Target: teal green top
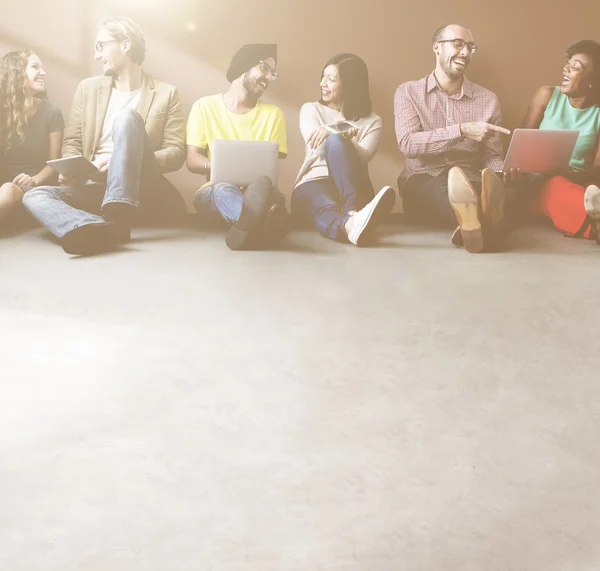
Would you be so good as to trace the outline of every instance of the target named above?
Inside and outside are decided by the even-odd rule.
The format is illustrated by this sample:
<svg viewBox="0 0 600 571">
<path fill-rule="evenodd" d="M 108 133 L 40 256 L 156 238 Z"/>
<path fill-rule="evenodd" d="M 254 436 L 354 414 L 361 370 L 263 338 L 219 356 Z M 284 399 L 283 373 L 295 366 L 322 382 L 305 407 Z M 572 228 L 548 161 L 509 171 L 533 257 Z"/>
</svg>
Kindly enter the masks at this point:
<svg viewBox="0 0 600 571">
<path fill-rule="evenodd" d="M 560 87 L 555 87 L 553 94 L 547 106 L 539 129 L 550 130 L 556 129 L 579 130 L 579 136 L 570 161 L 569 167 L 575 171 L 585 170 L 593 166 L 598 144 L 598 135 L 600 131 L 600 106 L 594 105 L 585 109 L 574 108 L 570 103 L 568 96 L 560 92 Z"/>
</svg>

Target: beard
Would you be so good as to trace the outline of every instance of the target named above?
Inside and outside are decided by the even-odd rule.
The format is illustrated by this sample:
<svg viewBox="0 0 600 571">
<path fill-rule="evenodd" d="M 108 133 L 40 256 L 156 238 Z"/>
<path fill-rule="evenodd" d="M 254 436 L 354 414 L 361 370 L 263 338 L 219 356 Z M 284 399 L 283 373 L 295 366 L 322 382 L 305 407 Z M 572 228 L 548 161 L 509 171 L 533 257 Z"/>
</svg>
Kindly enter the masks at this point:
<svg viewBox="0 0 600 571">
<path fill-rule="evenodd" d="M 244 74 L 242 79 L 242 83 L 244 87 L 248 94 L 258 99 L 262 94 L 265 90 L 265 88 L 259 84 L 257 79 L 249 77 L 248 74 Z"/>
<path fill-rule="evenodd" d="M 452 66 L 452 64 L 454 57 L 447 61 L 442 61 L 441 64 L 442 69 L 447 76 L 452 79 L 457 79 L 462 77 L 467 66 L 464 67 L 458 70 Z"/>
</svg>

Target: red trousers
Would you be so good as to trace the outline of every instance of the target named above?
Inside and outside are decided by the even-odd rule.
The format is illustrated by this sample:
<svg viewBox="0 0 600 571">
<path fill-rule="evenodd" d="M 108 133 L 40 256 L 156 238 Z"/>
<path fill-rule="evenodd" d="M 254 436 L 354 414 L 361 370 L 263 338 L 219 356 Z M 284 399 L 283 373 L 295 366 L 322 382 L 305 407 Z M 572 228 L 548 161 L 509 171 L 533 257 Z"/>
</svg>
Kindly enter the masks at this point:
<svg viewBox="0 0 600 571">
<path fill-rule="evenodd" d="M 569 236 L 580 236 L 590 239 L 591 228 L 584 205 L 584 199 L 585 187 L 572 182 L 564 177 L 558 176 L 552 178 L 546 182 L 534 193 L 532 206 L 533 212 L 542 213 L 551 219 L 555 227 Z"/>
</svg>

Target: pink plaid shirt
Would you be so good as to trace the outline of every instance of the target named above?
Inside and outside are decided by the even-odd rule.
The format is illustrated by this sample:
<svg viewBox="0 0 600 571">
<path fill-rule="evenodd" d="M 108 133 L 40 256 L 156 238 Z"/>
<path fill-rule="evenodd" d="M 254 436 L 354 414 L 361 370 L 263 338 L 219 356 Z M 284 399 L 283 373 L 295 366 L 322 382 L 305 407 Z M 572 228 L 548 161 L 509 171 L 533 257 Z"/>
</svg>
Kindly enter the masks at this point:
<svg viewBox="0 0 600 571">
<path fill-rule="evenodd" d="M 411 175 L 424 173 L 436 176 L 453 166 L 460 166 L 478 170 L 487 167 L 500 172 L 503 166 L 503 145 L 500 132 L 485 143 L 480 143 L 461 137 L 459 123 L 482 121 L 501 126 L 501 111 L 498 98 L 494 93 L 464 78 L 461 93 L 449 97 L 439 86 L 433 72 L 428 76 L 416 81 L 406 82 L 397 88 L 394 99 L 395 127 L 399 149 L 406 156 L 406 165 L 399 181 L 400 188 Z"/>
</svg>

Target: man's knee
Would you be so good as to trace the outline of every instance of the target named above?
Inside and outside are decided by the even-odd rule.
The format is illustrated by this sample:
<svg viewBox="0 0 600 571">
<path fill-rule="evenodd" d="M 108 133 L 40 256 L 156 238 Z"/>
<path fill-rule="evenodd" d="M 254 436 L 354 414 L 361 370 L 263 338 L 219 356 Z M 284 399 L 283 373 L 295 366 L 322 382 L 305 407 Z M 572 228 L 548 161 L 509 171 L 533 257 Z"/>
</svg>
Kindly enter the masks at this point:
<svg viewBox="0 0 600 571">
<path fill-rule="evenodd" d="M 61 192 L 62 187 L 48 186 L 40 186 L 32 189 L 25 193 L 23 197 L 23 204 L 27 207 L 32 204 L 41 199 L 47 198 L 49 199 L 56 198 L 60 198 Z"/>
</svg>

